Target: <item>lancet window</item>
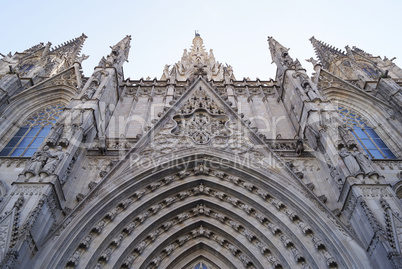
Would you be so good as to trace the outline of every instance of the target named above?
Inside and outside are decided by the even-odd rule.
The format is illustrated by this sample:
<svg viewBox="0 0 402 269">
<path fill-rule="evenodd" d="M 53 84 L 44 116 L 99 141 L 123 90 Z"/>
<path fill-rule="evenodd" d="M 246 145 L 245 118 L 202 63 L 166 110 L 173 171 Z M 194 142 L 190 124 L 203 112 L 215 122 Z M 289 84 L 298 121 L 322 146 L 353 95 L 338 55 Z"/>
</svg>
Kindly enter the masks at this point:
<svg viewBox="0 0 402 269">
<path fill-rule="evenodd" d="M 375 131 L 369 124 L 367 120 L 356 112 L 344 107 L 337 107 L 341 115 L 350 129 L 354 136 L 361 146 L 369 156 L 373 159 L 396 159 L 395 155 L 391 151 L 388 147 Z"/>
<path fill-rule="evenodd" d="M 39 111 L 32 115 L 25 121 L 23 125 L 0 153 L 0 156 L 21 157 L 31 157 L 35 153 L 49 133 L 52 127 L 56 122 L 64 108 L 63 104 L 55 104 L 57 105 L 52 105 Z"/>
</svg>

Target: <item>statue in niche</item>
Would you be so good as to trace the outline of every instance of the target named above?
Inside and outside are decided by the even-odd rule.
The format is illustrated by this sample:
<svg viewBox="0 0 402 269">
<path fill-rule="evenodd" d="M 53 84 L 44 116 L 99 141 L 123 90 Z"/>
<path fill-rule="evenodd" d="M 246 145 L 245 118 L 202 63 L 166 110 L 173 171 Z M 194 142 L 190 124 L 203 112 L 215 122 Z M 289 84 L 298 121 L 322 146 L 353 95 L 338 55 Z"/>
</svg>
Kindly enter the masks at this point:
<svg viewBox="0 0 402 269">
<path fill-rule="evenodd" d="M 76 126 L 73 124 L 67 124 L 65 129 L 60 140 L 59 145 L 67 147 L 68 146 L 71 139 L 75 130 Z"/>
<path fill-rule="evenodd" d="M 49 174 L 53 173 L 56 168 L 61 161 L 64 157 L 64 155 L 65 155 L 61 146 L 57 146 L 57 151 L 53 153 L 49 153 L 49 156 L 44 166 L 42 171 L 48 174 Z"/>
<path fill-rule="evenodd" d="M 48 159 L 49 155 L 49 146 L 44 146 L 43 150 L 35 153 L 28 164 L 24 174 L 29 173 L 30 173 L 34 175 L 38 174 L 38 173 L 42 168 L 45 164 Z"/>
<path fill-rule="evenodd" d="M 64 126 L 64 124 L 56 123 L 56 125 L 54 131 L 49 137 L 47 143 L 47 145 L 51 146 L 55 146 L 57 143 L 60 137 L 63 132 Z"/>
<path fill-rule="evenodd" d="M 345 147 L 352 148 L 350 147 L 356 146 L 355 140 L 352 137 L 349 132 L 348 127 L 347 129 L 346 124 L 342 125 L 344 126 L 340 126 L 338 127 L 339 133 L 342 139 L 345 143 Z"/>
<path fill-rule="evenodd" d="M 65 120 L 69 114 L 70 116 L 70 120 L 66 120 L 64 127 L 63 132 L 59 141 L 59 145 L 66 147 L 68 146 L 76 130 L 82 123 L 82 115 L 83 111 L 78 111 L 72 108 L 71 113 L 67 113 L 64 117 Z"/>
<path fill-rule="evenodd" d="M 352 154 L 357 161 L 360 166 L 361 170 L 366 174 L 370 175 L 376 172 L 368 157 L 368 155 L 357 150 L 357 148 L 355 147 Z"/>
<path fill-rule="evenodd" d="M 362 171 L 361 170 L 359 164 L 354 156 L 348 151 L 347 151 L 345 147 L 343 147 L 340 152 L 339 154 L 342 158 L 345 164 L 349 171 L 353 176 L 357 174 Z"/>
</svg>

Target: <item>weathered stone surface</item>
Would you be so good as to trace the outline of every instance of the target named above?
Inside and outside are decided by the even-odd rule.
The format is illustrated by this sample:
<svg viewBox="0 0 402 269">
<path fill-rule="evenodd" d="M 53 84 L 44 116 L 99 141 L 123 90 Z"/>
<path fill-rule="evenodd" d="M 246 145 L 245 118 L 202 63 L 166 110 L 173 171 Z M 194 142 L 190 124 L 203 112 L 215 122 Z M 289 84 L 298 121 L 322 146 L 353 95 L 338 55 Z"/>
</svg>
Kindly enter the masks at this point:
<svg viewBox="0 0 402 269">
<path fill-rule="evenodd" d="M 102 58 L 90 78 L 82 75 L 80 64 L 87 56 L 79 54 L 85 35 L 51 50 L 51 43 L 37 45 L 21 53 L 3 56 L 0 66 L 0 268 L 194 268 L 197 264 L 214 268 L 401 268 L 401 236 L 402 160 L 400 93 L 402 70 L 389 60 L 373 56 L 355 47 L 340 51 L 312 38 L 318 59 L 309 58 L 316 72 L 311 80 L 300 61 L 291 57 L 288 49 L 269 36 L 268 43 L 272 58 L 278 68 L 275 80 L 237 80 L 233 66 L 216 61 L 213 51 L 205 49 L 201 36 L 197 33 L 190 48 L 177 63 L 165 66 L 160 79 L 123 79 L 123 65 L 128 57 L 131 37 L 127 36 L 111 48 L 111 54 Z"/>
</svg>

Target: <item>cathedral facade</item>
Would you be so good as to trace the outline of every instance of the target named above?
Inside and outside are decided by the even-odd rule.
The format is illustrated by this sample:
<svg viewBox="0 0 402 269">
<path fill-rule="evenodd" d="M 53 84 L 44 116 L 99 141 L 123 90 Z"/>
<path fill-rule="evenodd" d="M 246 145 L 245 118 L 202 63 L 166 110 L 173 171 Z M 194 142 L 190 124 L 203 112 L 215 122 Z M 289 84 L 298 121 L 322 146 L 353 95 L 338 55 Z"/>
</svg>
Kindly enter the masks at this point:
<svg viewBox="0 0 402 269">
<path fill-rule="evenodd" d="M 207 50 L 200 35 L 196 34 L 189 49 L 185 49 L 179 62 L 161 67 L 161 78 L 130 79 L 124 77 L 123 66 L 129 55 L 131 37 L 127 36 L 111 48 L 110 54 L 102 58 L 90 77 L 83 76 L 80 63 L 88 57 L 80 53 L 86 38 L 84 34 L 59 46 L 41 43 L 25 51 L 1 56 L 0 69 L 0 268 L 167 268 L 201 269 L 236 268 L 402 268 L 402 240 L 402 70 L 386 57 L 374 56 L 356 47 L 339 50 L 314 38 L 310 39 L 317 56 L 307 60 L 316 72 L 310 77 L 299 60 L 291 57 L 288 49 L 273 38 L 268 38 L 269 51 L 277 69 L 275 80 L 237 78 L 232 66 L 217 61 L 212 50 Z"/>
</svg>

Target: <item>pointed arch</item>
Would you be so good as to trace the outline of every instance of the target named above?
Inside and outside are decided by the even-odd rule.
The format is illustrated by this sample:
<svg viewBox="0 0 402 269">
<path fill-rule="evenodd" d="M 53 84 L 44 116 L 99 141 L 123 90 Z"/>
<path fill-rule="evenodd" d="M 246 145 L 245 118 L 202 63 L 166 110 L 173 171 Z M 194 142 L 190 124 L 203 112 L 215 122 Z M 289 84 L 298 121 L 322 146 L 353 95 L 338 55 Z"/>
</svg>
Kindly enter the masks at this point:
<svg viewBox="0 0 402 269">
<path fill-rule="evenodd" d="M 0 156 L 25 157 L 31 157 L 35 153 L 42 143 L 56 122 L 64 108 L 64 105 L 57 103 L 58 104 L 51 105 L 32 114 L 20 125 L 23 125 L 13 137 L 5 146 L 0 152 Z"/>
<path fill-rule="evenodd" d="M 218 161 L 216 151 L 209 154 L 195 155 L 191 151 L 187 151 L 188 161 L 187 169 L 176 166 L 149 168 L 145 171 L 130 169 L 121 174 L 110 173 L 104 180 L 110 183 L 100 185 L 85 199 L 81 203 L 55 232 L 60 239 L 49 243 L 47 248 L 42 250 L 40 254 L 43 258 L 41 266 L 56 267 L 70 266 L 89 267 L 100 263 L 106 268 L 121 268 L 126 261 L 126 267 L 141 268 L 157 263 L 166 266 L 177 261 L 186 248 L 179 247 L 181 237 L 188 235 L 191 246 L 199 244 L 220 246 L 221 250 L 229 253 L 237 263 L 246 268 L 267 266 L 288 268 L 305 264 L 314 267 L 363 267 L 365 252 L 352 237 L 334 219 L 328 218 L 329 210 L 319 207 L 312 197 L 305 193 L 293 182 L 277 172 L 256 168 L 236 167 L 233 159 L 229 156 L 224 168 L 215 166 Z M 210 231 L 208 236 L 193 236 L 193 231 L 202 226 Z M 343 257 L 335 262 L 333 257 Z M 239 250 L 234 250 L 229 244 L 234 246 Z M 202 204 L 202 213 L 198 213 Z"/>
<path fill-rule="evenodd" d="M 230 268 L 234 268 L 230 260 L 221 254 L 221 253 L 207 245 L 203 244 L 198 244 L 194 246 L 187 249 L 178 255 L 176 259 L 169 264 L 165 269 L 183 268 L 188 269 L 195 269 L 195 266 L 200 264 L 200 262 L 206 265 L 208 269 L 222 268 L 223 269 Z"/>
<path fill-rule="evenodd" d="M 344 121 L 349 128 L 356 139 L 360 145 L 364 150 L 371 158 L 378 159 L 382 159 L 386 158 L 391 159 L 396 159 L 395 155 L 390 151 L 388 147 L 375 131 L 365 118 L 355 111 L 341 106 L 337 106 L 338 110 Z"/>
<path fill-rule="evenodd" d="M 25 125 L 28 118 L 40 110 L 44 110 L 49 107 L 56 105 L 66 106 L 77 93 L 77 88 L 69 83 L 65 82 L 69 79 L 62 76 L 75 76 L 74 71 L 74 66 L 58 75 L 48 79 L 10 98 L 10 103 L 2 114 L 7 116 L 7 120 L 0 121 L 0 144 L 5 145 L 10 141 L 19 130 L 19 129 Z"/>
<path fill-rule="evenodd" d="M 399 138 L 402 134 L 402 130 L 398 125 L 393 123 L 394 120 L 392 108 L 388 104 L 377 98 L 367 93 L 351 84 L 336 77 L 324 70 L 321 70 L 322 82 L 321 88 L 327 98 L 337 107 L 344 107 L 354 111 L 362 115 L 383 141 L 387 141 L 387 145 L 394 155 L 399 159 L 402 155 L 402 142 Z"/>
</svg>

